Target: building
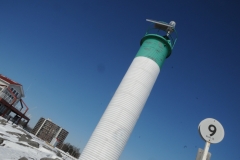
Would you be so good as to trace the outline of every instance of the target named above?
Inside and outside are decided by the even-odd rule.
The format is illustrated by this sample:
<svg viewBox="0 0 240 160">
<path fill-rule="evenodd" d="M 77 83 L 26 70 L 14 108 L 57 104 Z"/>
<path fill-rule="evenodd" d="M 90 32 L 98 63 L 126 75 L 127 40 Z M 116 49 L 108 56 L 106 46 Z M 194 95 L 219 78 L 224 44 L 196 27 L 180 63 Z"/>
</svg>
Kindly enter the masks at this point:
<svg viewBox="0 0 240 160">
<path fill-rule="evenodd" d="M 49 143 L 53 146 L 59 146 L 63 143 L 66 138 L 68 134 L 68 131 L 67 131 L 54 123 L 49 119 L 46 119 L 41 117 L 35 126 L 32 131 L 32 135 L 33 134 L 45 141 Z"/>
<path fill-rule="evenodd" d="M 11 120 L 17 124 L 22 121 L 26 122 L 24 124 L 26 126 L 30 119 L 25 115 L 27 113 L 28 109 L 27 105 L 26 105 L 22 99 L 24 96 L 23 86 L 20 84 L 0 74 L 0 115 L 5 118 L 11 118 L 10 114 L 13 113 L 15 114 L 14 118 Z M 19 103 L 20 101 L 20 106 L 18 105 Z"/>
</svg>

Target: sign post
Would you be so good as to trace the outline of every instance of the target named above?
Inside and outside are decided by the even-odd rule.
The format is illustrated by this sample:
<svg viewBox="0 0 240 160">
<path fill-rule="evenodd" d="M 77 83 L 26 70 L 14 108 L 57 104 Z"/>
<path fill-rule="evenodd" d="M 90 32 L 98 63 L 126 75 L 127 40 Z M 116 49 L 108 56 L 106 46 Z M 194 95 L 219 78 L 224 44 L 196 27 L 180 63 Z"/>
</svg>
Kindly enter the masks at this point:
<svg viewBox="0 0 240 160">
<path fill-rule="evenodd" d="M 224 138 L 224 130 L 222 125 L 216 120 L 211 118 L 207 118 L 200 122 L 199 127 L 198 125 L 198 129 L 200 136 L 204 139 L 202 140 L 206 141 L 205 147 L 203 153 L 202 159 L 200 160 L 206 160 L 207 158 L 208 151 L 210 147 L 210 144 L 213 143 L 213 144 L 218 143 Z"/>
<path fill-rule="evenodd" d="M 199 147 L 197 154 L 196 160 L 202 160 L 204 150 L 200 148 Z M 211 156 L 211 154 L 209 151 L 206 158 L 206 160 L 210 160 Z"/>
<path fill-rule="evenodd" d="M 210 147 L 210 142 L 206 141 L 206 142 L 203 154 L 202 159 L 202 160 L 206 160 L 207 158 L 208 151 Z"/>
</svg>

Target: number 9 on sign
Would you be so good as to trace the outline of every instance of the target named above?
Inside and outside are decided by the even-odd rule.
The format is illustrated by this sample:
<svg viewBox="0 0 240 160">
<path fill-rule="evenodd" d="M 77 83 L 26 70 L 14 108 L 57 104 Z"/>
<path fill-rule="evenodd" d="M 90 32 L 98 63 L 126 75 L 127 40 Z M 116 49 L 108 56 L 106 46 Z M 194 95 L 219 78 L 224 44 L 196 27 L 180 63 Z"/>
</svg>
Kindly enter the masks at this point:
<svg viewBox="0 0 240 160">
<path fill-rule="evenodd" d="M 211 124 L 211 126 L 210 124 L 208 128 L 210 132 L 213 132 L 209 135 L 212 136 L 216 133 L 216 127 L 215 126 Z M 213 130 L 211 129 L 214 128 Z"/>
<path fill-rule="evenodd" d="M 200 123 L 198 128 L 200 136 L 206 141 L 210 142 L 211 143 L 218 143 L 223 140 L 224 134 L 224 130 L 221 124 L 216 120 L 211 118 L 207 118 L 200 122 Z"/>
</svg>

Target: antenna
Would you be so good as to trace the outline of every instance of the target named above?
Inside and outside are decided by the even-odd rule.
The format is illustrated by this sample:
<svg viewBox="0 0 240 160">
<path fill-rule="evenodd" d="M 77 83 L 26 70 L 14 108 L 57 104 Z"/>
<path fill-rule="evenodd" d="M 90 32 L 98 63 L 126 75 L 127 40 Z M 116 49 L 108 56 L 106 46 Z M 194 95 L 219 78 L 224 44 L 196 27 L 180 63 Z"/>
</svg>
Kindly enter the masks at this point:
<svg viewBox="0 0 240 160">
<path fill-rule="evenodd" d="M 176 24 L 176 22 L 172 21 L 168 24 L 164 22 L 156 21 L 157 20 L 146 19 L 146 21 L 151 22 L 155 24 L 154 27 L 160 30 L 166 31 L 167 32 L 167 36 L 169 36 L 169 34 L 170 34 L 174 31 Z"/>
</svg>

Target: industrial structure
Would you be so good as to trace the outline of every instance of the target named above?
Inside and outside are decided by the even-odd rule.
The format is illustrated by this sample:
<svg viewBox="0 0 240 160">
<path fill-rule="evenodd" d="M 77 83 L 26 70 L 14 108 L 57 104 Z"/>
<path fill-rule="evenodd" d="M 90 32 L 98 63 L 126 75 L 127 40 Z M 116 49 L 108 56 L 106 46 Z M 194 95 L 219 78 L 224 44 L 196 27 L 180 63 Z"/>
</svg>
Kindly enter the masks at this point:
<svg viewBox="0 0 240 160">
<path fill-rule="evenodd" d="M 172 50 L 177 39 L 172 38 L 171 33 L 175 32 L 175 22 L 168 23 L 151 20 L 146 20 L 155 24 L 152 29 L 159 31 L 160 30 L 165 32 L 163 36 L 158 34 L 150 34 L 148 31 L 142 39 L 140 43 L 141 46 L 131 65 L 126 73 L 112 98 L 99 122 L 89 140 L 80 157 L 80 160 L 118 160 L 132 132 L 137 121 L 146 102 L 160 71 L 160 69 L 165 59 L 170 56 Z"/>
<path fill-rule="evenodd" d="M 68 134 L 68 131 L 67 131 L 54 123 L 49 119 L 46 119 L 41 117 L 35 126 L 32 131 L 32 135 L 33 134 L 45 141 L 49 143 L 53 146 L 55 147 L 55 146 L 59 147 L 63 143 L 66 138 Z"/>
<path fill-rule="evenodd" d="M 24 125 L 27 125 L 30 119 L 26 115 L 28 108 L 27 106 L 22 99 L 24 96 L 23 86 L 7 77 L 0 74 L 0 115 L 3 117 L 8 119 L 12 117 L 8 116 L 12 113 L 16 114 L 15 115 L 13 119 L 11 120 L 17 124 L 22 121 L 24 121 Z M 16 104 L 19 104 L 20 101 L 20 107 Z"/>
</svg>

